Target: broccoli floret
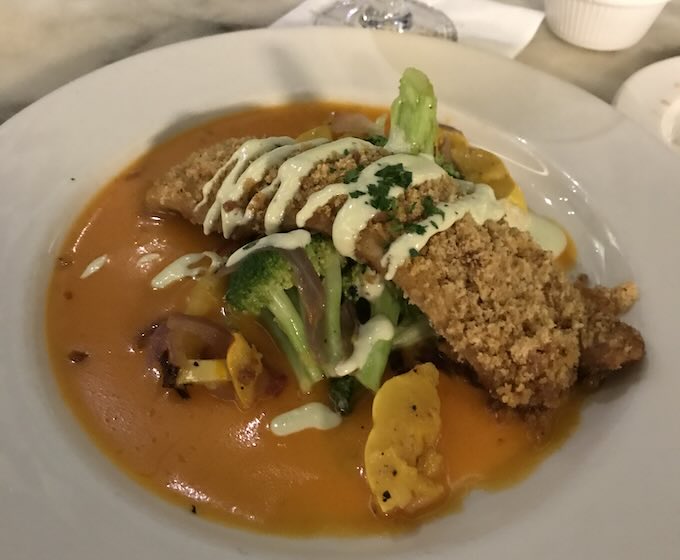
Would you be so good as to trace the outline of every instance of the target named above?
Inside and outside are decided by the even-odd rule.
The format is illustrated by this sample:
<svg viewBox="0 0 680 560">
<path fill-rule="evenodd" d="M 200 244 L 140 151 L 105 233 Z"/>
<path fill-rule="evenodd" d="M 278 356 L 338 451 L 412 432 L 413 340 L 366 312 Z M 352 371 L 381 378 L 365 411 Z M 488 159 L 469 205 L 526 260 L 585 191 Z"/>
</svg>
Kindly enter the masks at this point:
<svg viewBox="0 0 680 560">
<path fill-rule="evenodd" d="M 343 345 L 341 323 L 341 310 L 343 281 L 342 276 L 342 268 L 344 264 L 344 258 L 338 253 L 330 239 L 319 235 L 315 235 L 305 249 L 309 258 L 317 273 L 322 279 L 325 297 L 324 324 L 327 361 L 332 365 L 337 364 L 343 357 Z"/>
<path fill-rule="evenodd" d="M 304 372 L 304 378 L 299 379 L 301 388 L 306 391 L 314 383 L 324 376 L 310 349 L 302 318 L 286 292 L 294 285 L 291 264 L 276 250 L 262 250 L 249 255 L 242 260 L 238 267 L 230 276 L 226 296 L 227 303 L 238 311 L 261 317 L 268 311 L 274 318 L 275 322 L 289 344 L 286 348 L 282 348 L 292 362 L 291 352 L 298 359 Z"/>
</svg>

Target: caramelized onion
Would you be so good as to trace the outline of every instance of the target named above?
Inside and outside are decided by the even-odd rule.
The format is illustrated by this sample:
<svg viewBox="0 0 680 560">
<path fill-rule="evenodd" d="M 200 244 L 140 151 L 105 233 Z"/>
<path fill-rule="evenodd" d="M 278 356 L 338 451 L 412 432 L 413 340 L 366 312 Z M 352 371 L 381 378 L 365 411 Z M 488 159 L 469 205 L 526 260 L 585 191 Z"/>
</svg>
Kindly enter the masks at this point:
<svg viewBox="0 0 680 560">
<path fill-rule="evenodd" d="M 323 335 L 322 323 L 325 307 L 325 295 L 322 283 L 304 249 L 299 248 L 292 250 L 280 250 L 291 265 L 295 284 L 300 296 L 300 305 L 307 335 L 312 351 L 319 362 L 324 364 Z"/>
<path fill-rule="evenodd" d="M 360 113 L 353 113 L 347 112 L 345 113 L 334 113 L 329 124 L 334 137 L 347 135 L 361 137 L 373 135 L 384 135 L 384 128 Z"/>
<path fill-rule="evenodd" d="M 170 357 L 183 356 L 187 358 L 216 359 L 224 357 L 233 339 L 231 334 L 227 329 L 216 323 L 205 318 L 178 313 L 171 313 L 165 322 L 170 333 Z M 197 355 L 188 347 L 188 337 L 192 337 L 198 342 L 200 347 Z M 185 346 L 182 348 L 173 348 L 174 343 Z"/>
</svg>

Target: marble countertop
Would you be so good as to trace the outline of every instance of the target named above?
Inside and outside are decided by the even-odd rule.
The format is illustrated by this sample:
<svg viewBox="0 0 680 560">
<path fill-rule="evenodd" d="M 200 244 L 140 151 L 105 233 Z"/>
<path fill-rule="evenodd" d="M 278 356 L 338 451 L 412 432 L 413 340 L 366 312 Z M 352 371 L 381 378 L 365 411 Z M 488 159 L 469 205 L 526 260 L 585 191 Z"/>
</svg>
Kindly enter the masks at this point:
<svg viewBox="0 0 680 560">
<path fill-rule="evenodd" d="M 168 0 L 120 0 L 114 4 L 105 0 L 86 0 L 76 3 L 51 0 L 55 6 L 53 12 L 44 9 L 50 2 L 40 2 L 40 10 L 31 12 L 27 7 L 36 4 L 19 0 L 3 0 L 0 7 L 0 122 L 58 86 L 108 63 L 145 50 L 178 41 L 231 30 L 266 26 L 295 5 L 297 0 L 260 0 L 250 3 L 239 0 L 217 0 L 192 4 Z M 654 62 L 680 54 L 680 0 L 671 0 L 646 36 L 635 46 L 627 50 L 611 53 L 590 51 L 567 44 L 553 35 L 544 22 L 531 42 L 517 58 L 522 62 L 575 84 L 609 102 L 625 79 L 639 69 Z M 542 9 L 542 0 L 503 0 L 508 3 Z"/>
</svg>

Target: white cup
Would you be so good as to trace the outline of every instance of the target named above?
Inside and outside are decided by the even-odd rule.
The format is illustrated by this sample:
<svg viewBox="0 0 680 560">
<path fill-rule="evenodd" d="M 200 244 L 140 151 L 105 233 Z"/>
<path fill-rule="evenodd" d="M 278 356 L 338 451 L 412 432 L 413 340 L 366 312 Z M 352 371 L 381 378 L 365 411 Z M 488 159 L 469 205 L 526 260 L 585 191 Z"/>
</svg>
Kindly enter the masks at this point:
<svg viewBox="0 0 680 560">
<path fill-rule="evenodd" d="M 644 36 L 669 0 L 545 0 L 546 20 L 551 30 L 559 37 L 566 41 L 581 47 L 595 50 L 610 51 L 625 49 L 635 44 Z"/>
</svg>

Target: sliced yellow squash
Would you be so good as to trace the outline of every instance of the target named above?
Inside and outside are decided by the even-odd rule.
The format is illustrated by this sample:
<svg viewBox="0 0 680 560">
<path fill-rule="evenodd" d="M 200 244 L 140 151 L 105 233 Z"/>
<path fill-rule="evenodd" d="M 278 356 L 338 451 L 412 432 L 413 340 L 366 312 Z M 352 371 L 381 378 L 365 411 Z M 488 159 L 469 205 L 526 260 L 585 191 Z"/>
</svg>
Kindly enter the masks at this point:
<svg viewBox="0 0 680 560">
<path fill-rule="evenodd" d="M 255 402 L 256 396 L 257 381 L 263 373 L 263 369 L 261 356 L 253 346 L 249 345 L 245 338 L 239 333 L 234 333 L 234 340 L 230 346 L 226 358 L 226 366 L 233 384 L 236 395 L 240 403 L 244 408 L 248 408 Z"/>
<path fill-rule="evenodd" d="M 222 382 L 231 380 L 225 360 L 220 359 L 214 360 L 197 360 L 189 361 L 184 367 L 180 368 L 177 378 L 177 385 L 194 384 L 205 384 Z"/>
<path fill-rule="evenodd" d="M 440 499 L 446 491 L 443 481 L 443 458 L 436 450 L 441 431 L 440 402 L 437 390 L 439 372 L 433 364 L 427 363 L 418 366 L 409 372 L 389 379 L 376 393 L 372 407 L 373 425 L 367 440 L 364 457 L 366 477 L 370 488 L 381 511 L 387 514 L 397 511 L 412 512 L 427 506 Z"/>
</svg>

